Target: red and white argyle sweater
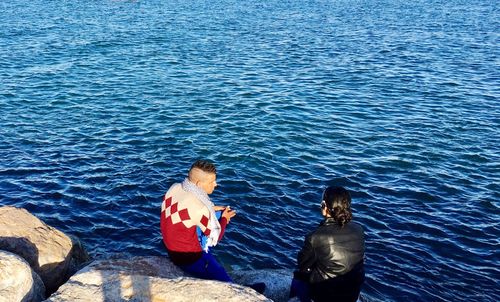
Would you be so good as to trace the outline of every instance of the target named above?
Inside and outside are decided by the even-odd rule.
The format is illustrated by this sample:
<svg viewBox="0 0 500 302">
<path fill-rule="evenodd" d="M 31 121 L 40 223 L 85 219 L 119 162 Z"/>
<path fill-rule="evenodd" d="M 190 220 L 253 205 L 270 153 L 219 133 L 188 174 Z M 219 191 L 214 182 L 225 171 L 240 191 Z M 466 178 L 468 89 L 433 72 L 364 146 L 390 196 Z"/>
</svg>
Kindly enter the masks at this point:
<svg viewBox="0 0 500 302">
<path fill-rule="evenodd" d="M 199 259 L 202 254 L 202 248 L 197 237 L 196 229 L 197 225 L 207 237 L 211 231 L 209 224 L 210 212 L 204 204 L 196 198 L 194 194 L 183 190 L 180 183 L 173 184 L 165 195 L 161 208 L 160 226 L 163 240 L 172 261 L 177 265 L 189 264 Z M 226 218 L 222 218 L 219 222 L 221 226 L 221 232 L 219 238 L 219 242 L 222 238 L 227 224 Z"/>
</svg>

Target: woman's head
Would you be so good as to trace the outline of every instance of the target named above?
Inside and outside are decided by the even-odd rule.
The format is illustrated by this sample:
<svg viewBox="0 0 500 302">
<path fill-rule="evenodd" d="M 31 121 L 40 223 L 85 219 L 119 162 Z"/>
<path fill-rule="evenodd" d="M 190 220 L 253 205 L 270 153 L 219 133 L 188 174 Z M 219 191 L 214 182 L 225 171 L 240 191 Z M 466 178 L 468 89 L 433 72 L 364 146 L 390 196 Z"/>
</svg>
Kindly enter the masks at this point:
<svg viewBox="0 0 500 302">
<path fill-rule="evenodd" d="M 323 209 L 323 214 L 327 214 L 335 220 L 338 225 L 343 226 L 352 220 L 351 201 L 351 197 L 349 192 L 345 188 L 341 187 L 331 187 L 326 188 L 323 194 L 322 199 L 325 203 L 325 209 Z"/>
</svg>

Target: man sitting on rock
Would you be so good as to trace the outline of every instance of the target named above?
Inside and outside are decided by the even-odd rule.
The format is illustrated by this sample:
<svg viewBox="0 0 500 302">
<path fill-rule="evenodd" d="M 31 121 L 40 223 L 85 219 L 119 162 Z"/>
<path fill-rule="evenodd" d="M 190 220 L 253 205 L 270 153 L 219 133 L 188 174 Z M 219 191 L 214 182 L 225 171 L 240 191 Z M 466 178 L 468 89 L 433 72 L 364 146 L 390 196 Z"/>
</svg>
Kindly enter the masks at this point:
<svg viewBox="0 0 500 302">
<path fill-rule="evenodd" d="M 232 282 L 231 278 L 210 252 L 210 248 L 216 245 L 222 239 L 225 229 L 231 218 L 237 213 L 229 207 L 219 206 L 214 206 L 208 195 L 212 193 L 217 185 L 216 180 L 216 168 L 211 162 L 204 160 L 198 160 L 191 166 L 187 178 L 181 183 L 174 183 L 165 194 L 161 209 L 160 224 L 163 240 L 171 260 L 175 264 L 185 271 L 198 278 Z M 197 227 L 205 237 L 200 243 L 197 233 Z M 217 219 L 216 211 L 222 211 L 221 219 Z"/>
</svg>

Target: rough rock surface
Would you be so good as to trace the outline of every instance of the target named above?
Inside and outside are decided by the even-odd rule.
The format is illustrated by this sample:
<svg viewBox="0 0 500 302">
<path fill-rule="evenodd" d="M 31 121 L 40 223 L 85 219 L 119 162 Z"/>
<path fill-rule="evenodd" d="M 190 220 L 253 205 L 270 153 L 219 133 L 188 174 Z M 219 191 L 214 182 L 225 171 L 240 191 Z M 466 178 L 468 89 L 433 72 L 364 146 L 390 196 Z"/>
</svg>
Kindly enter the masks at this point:
<svg viewBox="0 0 500 302">
<path fill-rule="evenodd" d="M 71 276 L 77 269 L 80 265 L 89 259 L 88 255 L 77 240 L 68 236 L 62 232 L 44 223 L 24 209 L 7 206 L 0 207 L 0 249 L 12 252 L 24 258 L 30 265 L 33 270 L 40 276 L 44 283 L 47 293 L 53 292 Z"/>
<path fill-rule="evenodd" d="M 111 259 L 95 261 L 77 273 L 45 302 L 87 302 L 141 301 L 148 302 L 203 301 L 232 301 L 236 302 L 245 301 L 271 301 L 251 289 L 243 286 L 215 281 L 201 280 L 188 277 L 165 257 L 135 257 L 130 259 Z"/>
<path fill-rule="evenodd" d="M 166 278 L 189 277 L 187 274 L 171 262 L 167 257 L 153 256 L 147 256 L 129 257 L 125 255 L 116 254 L 111 256 L 108 258 L 94 261 L 79 272 L 94 270 L 104 271 L 108 270 L 113 271 L 118 271 L 124 274 L 132 274 L 156 277 Z"/>
<path fill-rule="evenodd" d="M 5 251 L 0 250 L 0 302 L 11 302 L 15 301 L 26 302 L 38 302 L 44 299 L 45 288 L 39 276 L 34 272 L 26 261 L 18 255 Z"/>
<path fill-rule="evenodd" d="M 264 282 L 266 285 L 266 289 L 264 295 L 276 302 L 280 302 L 289 301 L 289 291 L 293 275 L 293 270 L 279 269 L 274 270 L 270 269 L 268 270 L 236 271 L 229 272 L 235 283 L 242 284 L 252 284 L 260 282 Z"/>
</svg>

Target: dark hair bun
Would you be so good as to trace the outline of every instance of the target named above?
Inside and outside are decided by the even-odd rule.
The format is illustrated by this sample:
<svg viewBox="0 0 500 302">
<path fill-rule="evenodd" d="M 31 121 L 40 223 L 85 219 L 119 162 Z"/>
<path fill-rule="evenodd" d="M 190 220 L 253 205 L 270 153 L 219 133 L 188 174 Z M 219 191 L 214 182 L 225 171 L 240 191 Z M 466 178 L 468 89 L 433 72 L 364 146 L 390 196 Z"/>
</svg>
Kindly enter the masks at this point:
<svg viewBox="0 0 500 302">
<path fill-rule="evenodd" d="M 345 188 L 341 187 L 329 187 L 324 191 L 323 198 L 325 201 L 330 214 L 339 226 L 343 226 L 352 220 L 351 201 L 351 197 L 349 192 Z"/>
</svg>

